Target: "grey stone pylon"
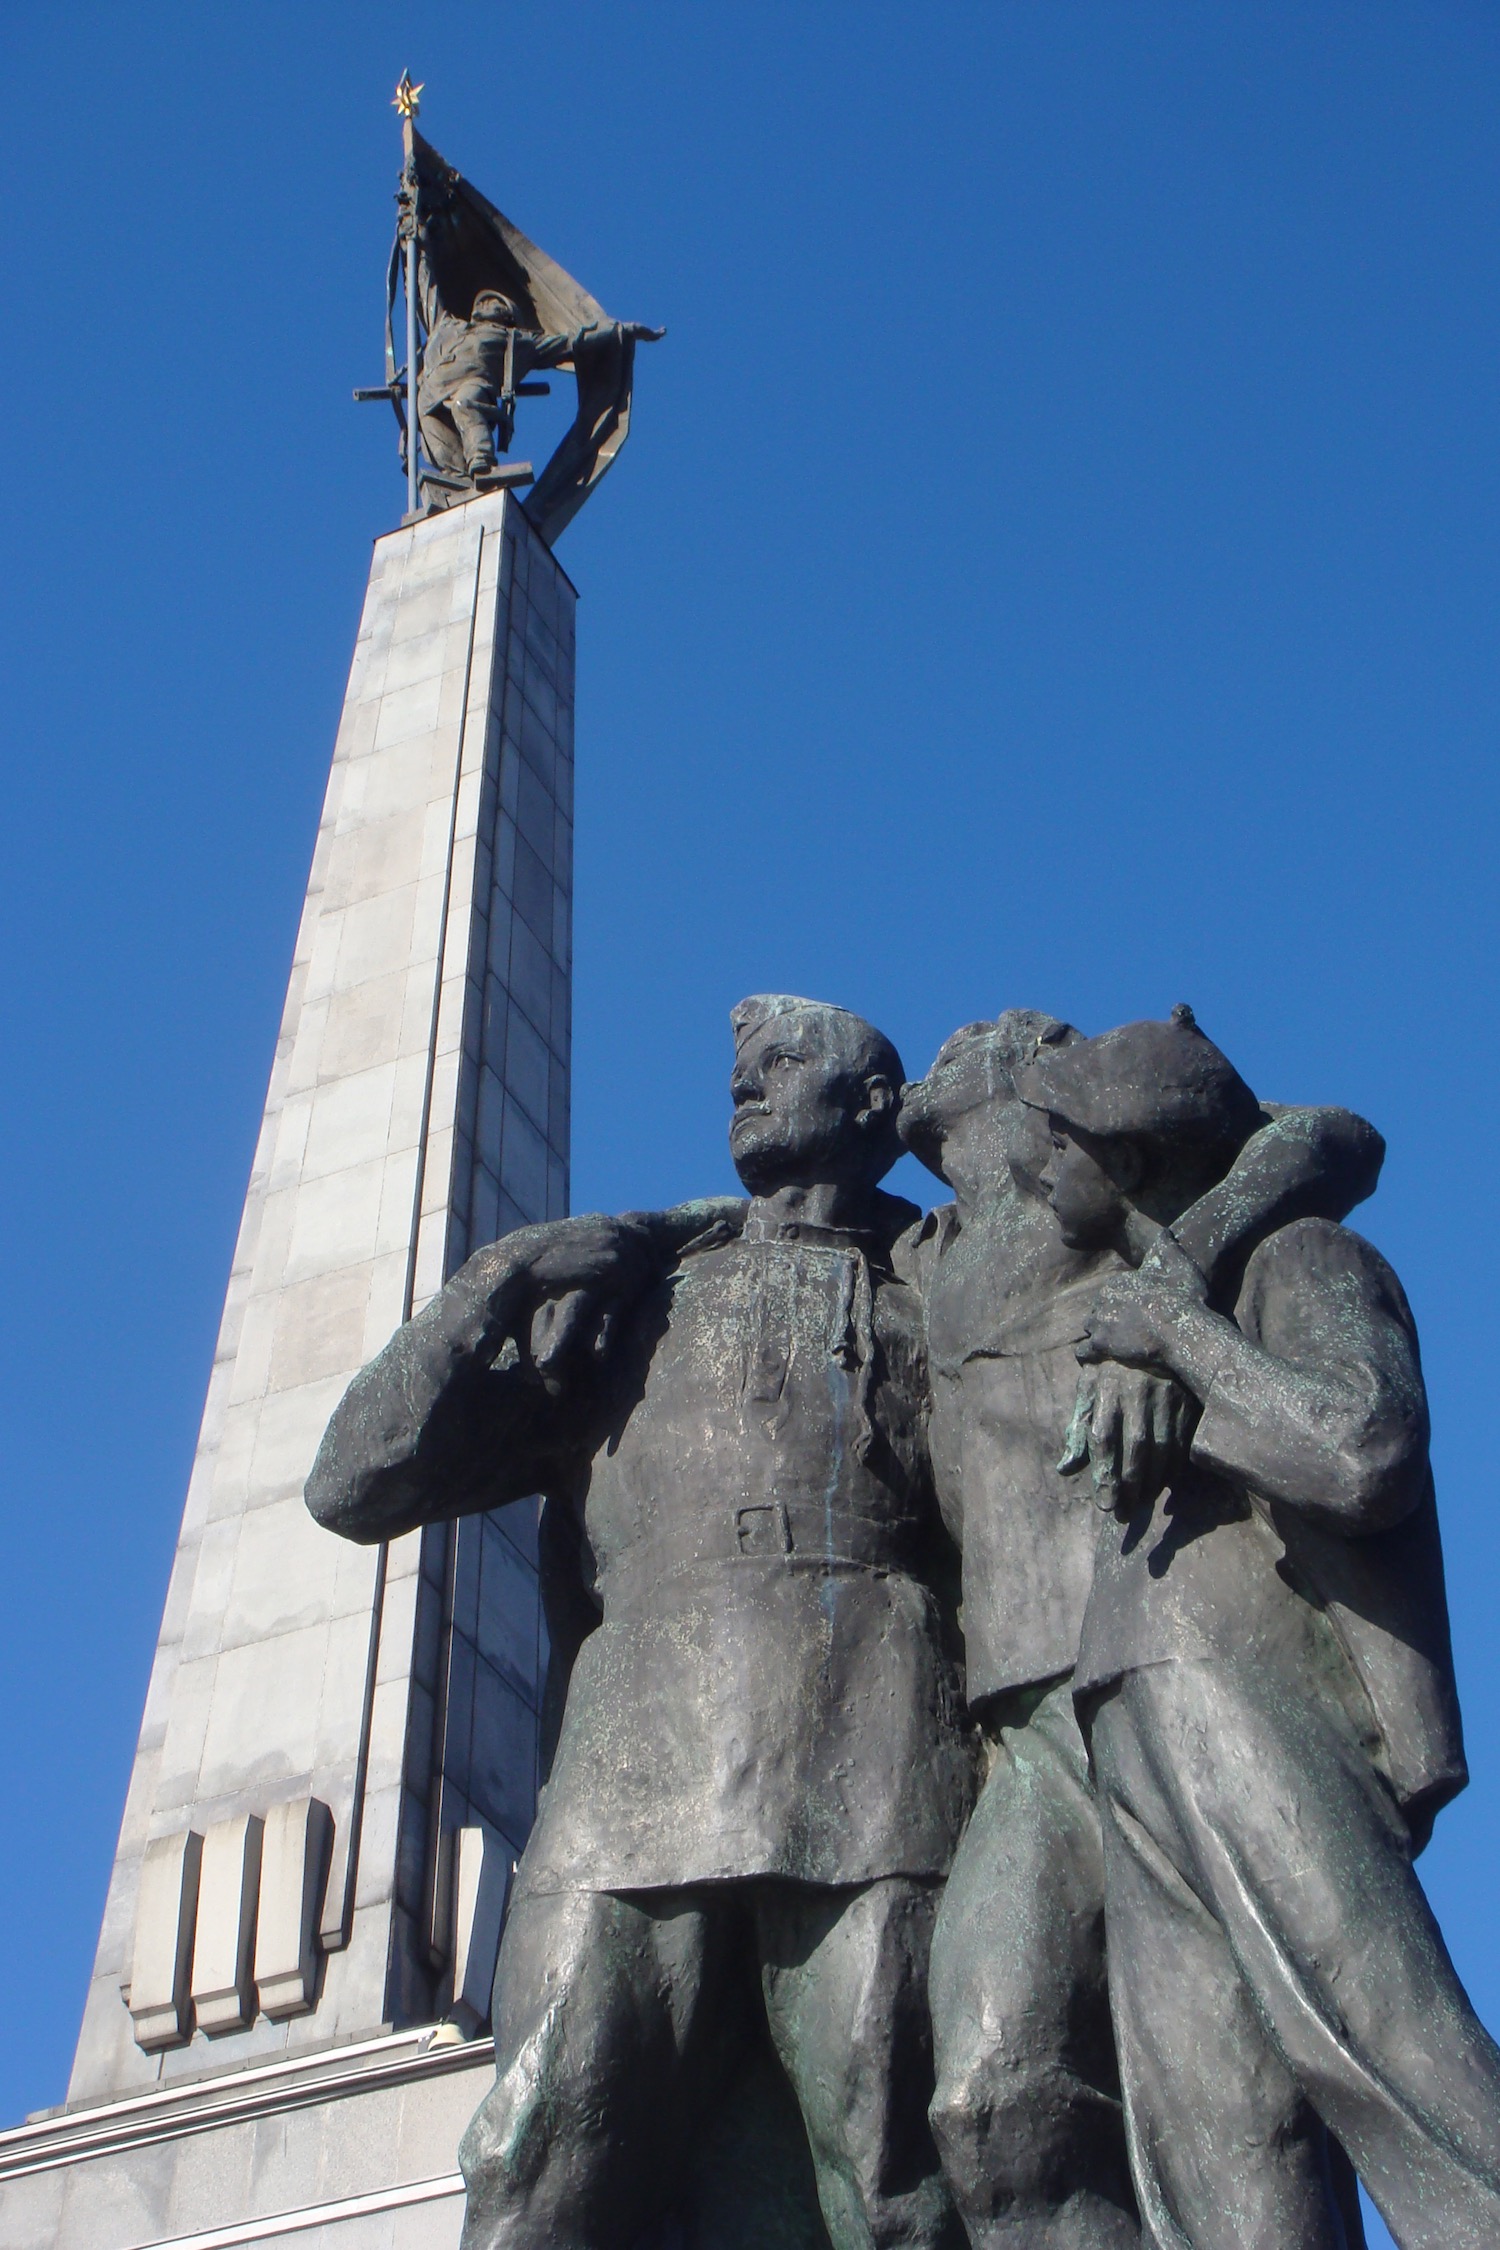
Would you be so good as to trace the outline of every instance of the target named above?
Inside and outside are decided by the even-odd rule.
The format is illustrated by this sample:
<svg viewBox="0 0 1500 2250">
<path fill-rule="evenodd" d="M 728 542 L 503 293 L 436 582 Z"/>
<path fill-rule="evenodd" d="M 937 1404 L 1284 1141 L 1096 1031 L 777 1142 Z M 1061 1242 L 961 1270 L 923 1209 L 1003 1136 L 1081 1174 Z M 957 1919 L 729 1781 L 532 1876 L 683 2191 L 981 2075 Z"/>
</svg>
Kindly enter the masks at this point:
<svg viewBox="0 0 1500 2250">
<path fill-rule="evenodd" d="M 311 1523 L 301 1490 L 330 1409 L 355 1371 L 481 1240 L 567 1209 L 575 591 L 511 494 L 496 492 L 380 538 L 374 556 L 67 2107 L 98 2109 L 239 2068 L 264 2088 L 334 2045 L 414 2068 L 415 2035 L 451 2006 L 454 1953 L 472 1982 L 469 1933 L 456 1926 L 457 1831 L 482 1829 L 500 1862 L 519 1852 L 532 1818 L 542 1646 L 531 1509 L 356 1550 Z M 174 2231 L 173 2166 L 154 2159 L 151 2210 L 116 2222 L 96 2157 L 76 2180 L 60 2144 L 38 2220 L 67 2241 L 66 2199 L 86 2192 L 93 2250 Z M 0 2136 L 0 2195 L 15 2212 L 28 2150 L 17 2134 Z M 459 2121 L 479 2090 L 470 2082 L 452 2105 Z"/>
</svg>

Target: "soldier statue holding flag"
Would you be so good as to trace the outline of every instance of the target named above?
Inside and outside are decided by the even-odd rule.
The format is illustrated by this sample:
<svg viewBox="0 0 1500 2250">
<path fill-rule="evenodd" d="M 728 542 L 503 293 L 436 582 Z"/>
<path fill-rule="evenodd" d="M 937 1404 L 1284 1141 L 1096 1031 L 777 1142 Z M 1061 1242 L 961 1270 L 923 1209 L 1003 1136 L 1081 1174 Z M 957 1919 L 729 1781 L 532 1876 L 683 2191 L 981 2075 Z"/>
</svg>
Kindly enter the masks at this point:
<svg viewBox="0 0 1500 2250">
<path fill-rule="evenodd" d="M 357 399 L 390 398 L 400 421 L 411 512 L 428 513 L 497 486 L 532 484 L 531 464 L 498 462 L 513 440 L 516 400 L 549 388 L 531 379 L 544 370 L 572 371 L 577 381 L 578 414 L 527 499 L 527 512 L 550 544 L 565 528 L 618 454 L 629 430 L 635 343 L 660 339 L 665 330 L 613 320 L 599 303 L 441 157 L 414 127 L 421 91 L 404 72 L 393 103 L 402 117 L 405 161 L 398 196 L 398 226 L 388 274 L 385 384 L 354 392 Z M 405 269 L 406 365 L 397 364 L 394 321 L 398 278 Z"/>
<path fill-rule="evenodd" d="M 588 363 L 594 352 L 617 353 L 623 343 L 658 339 L 665 331 L 634 324 L 591 323 L 569 335 L 541 335 L 525 324 L 525 315 L 515 301 L 497 289 L 478 292 L 467 320 L 445 310 L 438 313 L 429 332 L 417 393 L 421 445 L 435 469 L 479 487 L 497 480 L 497 454 L 507 452 L 513 437 L 516 398 L 532 389 L 526 378 L 539 371 Z"/>
</svg>

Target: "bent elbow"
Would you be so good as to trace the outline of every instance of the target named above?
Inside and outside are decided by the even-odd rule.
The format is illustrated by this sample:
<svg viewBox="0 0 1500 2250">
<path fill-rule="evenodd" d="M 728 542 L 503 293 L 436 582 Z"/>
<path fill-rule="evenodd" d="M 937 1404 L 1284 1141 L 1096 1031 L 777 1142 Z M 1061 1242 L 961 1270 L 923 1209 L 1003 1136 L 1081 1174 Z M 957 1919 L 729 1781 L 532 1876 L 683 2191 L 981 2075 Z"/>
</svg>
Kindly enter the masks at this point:
<svg viewBox="0 0 1500 2250">
<path fill-rule="evenodd" d="M 357 1490 L 336 1470 L 325 1469 L 321 1455 L 304 1487 L 304 1500 L 311 1516 L 321 1528 L 342 1537 L 364 1544 L 379 1536 L 365 1530 Z"/>
<path fill-rule="evenodd" d="M 1403 1428 L 1367 1434 L 1342 1450 L 1336 1512 L 1345 1533 L 1355 1536 L 1368 1536 L 1393 1529 L 1414 1511 L 1425 1491 L 1427 1479 L 1425 1429 Z"/>
<path fill-rule="evenodd" d="M 333 1442 L 333 1429 L 328 1427 L 324 1433 L 311 1470 L 304 1484 L 304 1501 L 311 1515 L 321 1528 L 342 1534 L 350 1497 L 347 1480 L 342 1471 Z"/>
<path fill-rule="evenodd" d="M 406 1495 L 392 1492 L 390 1470 L 350 1468 L 342 1457 L 335 1429 L 329 1428 L 304 1487 L 304 1500 L 312 1517 L 323 1529 L 358 1544 L 377 1544 L 392 1535 Z"/>
<path fill-rule="evenodd" d="M 1309 1112 L 1313 1145 L 1343 1215 L 1373 1195 L 1378 1184 L 1386 1151 L 1384 1138 L 1375 1127 L 1357 1113 L 1338 1107 L 1329 1107 Z"/>
</svg>

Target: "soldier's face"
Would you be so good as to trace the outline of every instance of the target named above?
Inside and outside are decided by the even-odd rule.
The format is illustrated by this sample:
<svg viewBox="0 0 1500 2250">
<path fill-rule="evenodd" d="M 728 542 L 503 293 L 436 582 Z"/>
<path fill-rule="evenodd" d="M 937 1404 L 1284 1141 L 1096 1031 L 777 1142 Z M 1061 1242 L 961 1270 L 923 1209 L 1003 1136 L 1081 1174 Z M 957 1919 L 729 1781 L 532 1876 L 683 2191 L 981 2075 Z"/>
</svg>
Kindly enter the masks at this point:
<svg viewBox="0 0 1500 2250">
<path fill-rule="evenodd" d="M 898 1127 L 902 1141 L 930 1169 L 955 1188 L 976 1192 L 997 1184 L 1007 1170 L 1028 1193 L 1041 1195 L 1040 1174 L 1051 1152 L 1046 1117 L 1024 1105 L 1015 1092 L 1008 1050 L 988 1023 L 966 1026 L 945 1042 L 926 1077 L 904 1089 Z"/>
<path fill-rule="evenodd" d="M 904 1088 L 898 1129 L 904 1145 L 940 1177 L 946 1177 L 945 1148 L 964 1119 L 998 1101 L 1016 1103 L 1009 1070 L 1000 1054 L 991 1024 L 980 1022 L 962 1028 L 944 1043 L 926 1077 Z"/>
<path fill-rule="evenodd" d="M 1040 1176 L 1042 1188 L 1052 1208 L 1065 1244 L 1080 1249 L 1101 1248 L 1117 1237 L 1129 1212 L 1126 1197 L 1117 1175 L 1125 1166 L 1126 1149 L 1099 1140 L 1054 1118 L 1051 1122 L 1051 1152 Z"/>
<path fill-rule="evenodd" d="M 774 1018 L 746 1039 L 738 1050 L 731 1082 L 730 1150 L 738 1175 L 753 1195 L 855 1175 L 862 1169 L 862 1130 L 858 1119 L 866 1099 L 866 1085 L 851 1068 L 830 1028 L 811 1013 Z"/>
</svg>

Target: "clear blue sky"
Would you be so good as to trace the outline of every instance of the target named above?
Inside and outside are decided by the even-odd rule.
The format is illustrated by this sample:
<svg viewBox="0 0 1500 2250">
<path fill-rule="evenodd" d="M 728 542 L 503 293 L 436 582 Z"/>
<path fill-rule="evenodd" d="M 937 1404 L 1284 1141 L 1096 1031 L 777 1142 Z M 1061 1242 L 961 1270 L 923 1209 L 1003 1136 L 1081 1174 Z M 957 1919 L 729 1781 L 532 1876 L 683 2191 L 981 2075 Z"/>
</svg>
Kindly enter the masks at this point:
<svg viewBox="0 0 1500 2250">
<path fill-rule="evenodd" d="M 853 1004 L 889 1028 L 915 1072 L 956 1023 L 1028 1002 L 1095 1029 L 1187 999 L 1265 1095 L 1357 1105 L 1389 1136 L 1386 1183 L 1363 1221 L 1407 1279 L 1425 1337 L 1474 1787 L 1442 1821 L 1425 1874 L 1477 2003 L 1500 2026 L 1493 1864 L 1500 1839 L 1500 1550 L 1494 1433 L 1495 753 L 1500 724 L 1500 13 L 1476 0 L 995 0 L 914 10 L 882 1 L 340 5 L 31 10 L 8 30 L 9 364 L 3 675 L 8 785 L 3 844 L 6 1534 L 0 1657 L 8 1847 L 0 1867 L 0 2118 L 60 2098 L 91 1955 L 372 538 L 400 512 L 387 416 L 348 397 L 376 379 L 397 142 L 389 88 L 409 63 L 432 139 L 620 315 L 670 324 L 641 364 L 637 426 L 619 467 L 560 549 L 580 588 L 575 1203 L 621 1207 L 725 1186 L 726 1008 L 744 989 L 791 987 Z"/>
</svg>

